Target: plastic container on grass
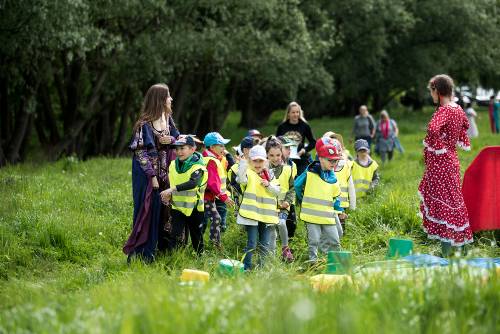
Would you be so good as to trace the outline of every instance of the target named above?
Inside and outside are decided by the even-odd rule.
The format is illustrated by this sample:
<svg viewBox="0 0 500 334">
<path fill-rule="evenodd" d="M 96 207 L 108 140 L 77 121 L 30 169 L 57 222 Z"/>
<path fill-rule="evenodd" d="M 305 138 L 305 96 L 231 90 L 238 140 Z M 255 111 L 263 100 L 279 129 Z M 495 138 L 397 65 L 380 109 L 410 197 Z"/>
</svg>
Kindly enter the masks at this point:
<svg viewBox="0 0 500 334">
<path fill-rule="evenodd" d="M 390 238 L 389 241 L 389 247 L 388 252 L 386 257 L 389 258 L 393 258 L 404 257 L 410 255 L 412 255 L 413 251 L 413 241 L 411 240 L 406 239 Z"/>
<path fill-rule="evenodd" d="M 191 269 L 184 269 L 180 277 L 181 282 L 200 282 L 204 283 L 210 280 L 210 275 L 208 272 Z"/>
<path fill-rule="evenodd" d="M 219 261 L 219 271 L 220 273 L 225 275 L 232 276 L 240 274 L 244 272 L 244 264 L 241 262 L 237 260 L 229 259 L 223 259 Z"/>
<path fill-rule="evenodd" d="M 352 253 L 348 251 L 328 251 L 326 273 L 331 274 L 344 274 L 351 273 L 352 269 Z"/>
</svg>

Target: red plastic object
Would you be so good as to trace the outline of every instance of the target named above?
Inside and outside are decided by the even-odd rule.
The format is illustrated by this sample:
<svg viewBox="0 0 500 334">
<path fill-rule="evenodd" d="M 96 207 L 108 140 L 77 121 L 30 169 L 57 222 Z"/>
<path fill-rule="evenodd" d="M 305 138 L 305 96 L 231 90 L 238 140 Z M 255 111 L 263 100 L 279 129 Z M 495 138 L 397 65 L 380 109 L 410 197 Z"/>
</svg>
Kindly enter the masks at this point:
<svg viewBox="0 0 500 334">
<path fill-rule="evenodd" d="M 473 232 L 484 230 L 493 230 L 500 229 L 500 146 L 485 147 L 478 155 L 467 169 L 464 175 L 462 191 L 464 199 L 468 212 L 470 225 Z"/>
</svg>

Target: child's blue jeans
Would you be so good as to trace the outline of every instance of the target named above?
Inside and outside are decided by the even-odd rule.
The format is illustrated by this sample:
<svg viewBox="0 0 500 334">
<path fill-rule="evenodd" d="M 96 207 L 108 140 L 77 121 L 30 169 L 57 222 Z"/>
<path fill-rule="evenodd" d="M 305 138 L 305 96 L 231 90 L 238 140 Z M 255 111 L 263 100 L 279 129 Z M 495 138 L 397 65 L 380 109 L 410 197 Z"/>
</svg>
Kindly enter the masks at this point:
<svg viewBox="0 0 500 334">
<path fill-rule="evenodd" d="M 257 226 L 244 225 L 247 233 L 247 245 L 245 249 L 245 254 L 243 262 L 245 270 L 248 270 L 252 268 L 252 257 L 255 250 L 257 250 L 260 256 L 259 259 L 259 265 L 263 265 L 264 259 L 267 255 L 269 251 L 270 234 L 271 228 L 275 228 L 272 225 L 259 222 Z"/>
</svg>

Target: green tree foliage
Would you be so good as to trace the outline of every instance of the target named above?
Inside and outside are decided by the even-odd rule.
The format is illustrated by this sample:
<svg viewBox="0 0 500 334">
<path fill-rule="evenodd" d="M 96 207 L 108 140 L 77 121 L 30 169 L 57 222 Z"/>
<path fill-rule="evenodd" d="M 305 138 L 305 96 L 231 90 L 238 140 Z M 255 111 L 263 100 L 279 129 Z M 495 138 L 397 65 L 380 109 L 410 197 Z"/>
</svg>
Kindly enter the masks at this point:
<svg viewBox="0 0 500 334">
<path fill-rule="evenodd" d="M 7 0 L 0 3 L 0 165 L 22 161 L 30 144 L 40 148 L 49 159 L 56 159 L 65 154 L 76 154 L 81 157 L 93 155 L 115 155 L 123 152 L 130 137 L 130 126 L 137 116 L 144 93 L 151 84 L 164 82 L 170 85 L 174 99 L 174 117 L 182 132 L 202 134 L 220 127 L 230 110 L 242 110 L 241 126 L 249 127 L 263 125 L 272 110 L 284 107 L 290 100 L 298 99 L 311 116 L 353 113 L 362 102 L 378 109 L 405 92 L 420 96 L 428 78 L 437 72 L 448 72 L 461 82 L 500 88 L 500 53 L 495 51 L 500 39 L 498 12 L 500 2 L 495 0 L 462 1 L 456 0 L 337 0 L 258 0 L 250 1 L 194 0 L 144 1 L 94 0 Z"/>
</svg>

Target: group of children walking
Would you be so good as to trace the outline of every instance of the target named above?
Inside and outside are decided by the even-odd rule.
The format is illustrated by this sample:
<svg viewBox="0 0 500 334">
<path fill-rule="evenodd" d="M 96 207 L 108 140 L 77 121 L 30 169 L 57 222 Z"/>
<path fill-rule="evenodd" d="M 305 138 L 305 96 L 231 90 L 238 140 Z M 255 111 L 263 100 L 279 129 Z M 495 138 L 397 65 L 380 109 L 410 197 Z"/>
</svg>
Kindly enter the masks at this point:
<svg viewBox="0 0 500 334">
<path fill-rule="evenodd" d="M 170 187 L 159 194 L 164 205 L 171 205 L 171 238 L 176 248 L 184 244 L 184 234 L 188 229 L 193 247 L 199 255 L 204 251 L 203 234 L 209 223 L 209 239 L 218 248 L 222 248 L 221 235 L 227 228 L 226 224 L 227 206 L 235 207 L 236 223 L 245 229 L 247 238 L 243 262 L 246 270 L 251 270 L 253 253 L 259 252 L 259 266 L 268 255 L 276 252 L 278 235 L 281 243 L 281 258 L 287 262 L 295 261 L 288 241 L 294 234 L 296 224 L 295 205 L 300 205 L 299 217 L 305 223 L 307 232 L 309 261 L 317 261 L 319 251 L 339 250 L 348 210 L 355 210 L 357 198 L 363 197 L 379 183 L 378 164 L 370 158 L 368 143 L 362 139 L 355 141 L 356 158 L 352 159 L 344 148 L 341 136 L 329 131 L 315 143 L 317 158 L 298 176 L 296 164 L 290 158 L 290 149 L 295 143 L 288 138 L 271 136 L 262 140 L 254 131 L 240 142 L 235 159 L 224 148 L 229 141 L 216 132 L 208 133 L 202 142 L 190 135 L 182 135 L 172 144 L 175 148 L 176 158 L 169 168 Z"/>
</svg>

